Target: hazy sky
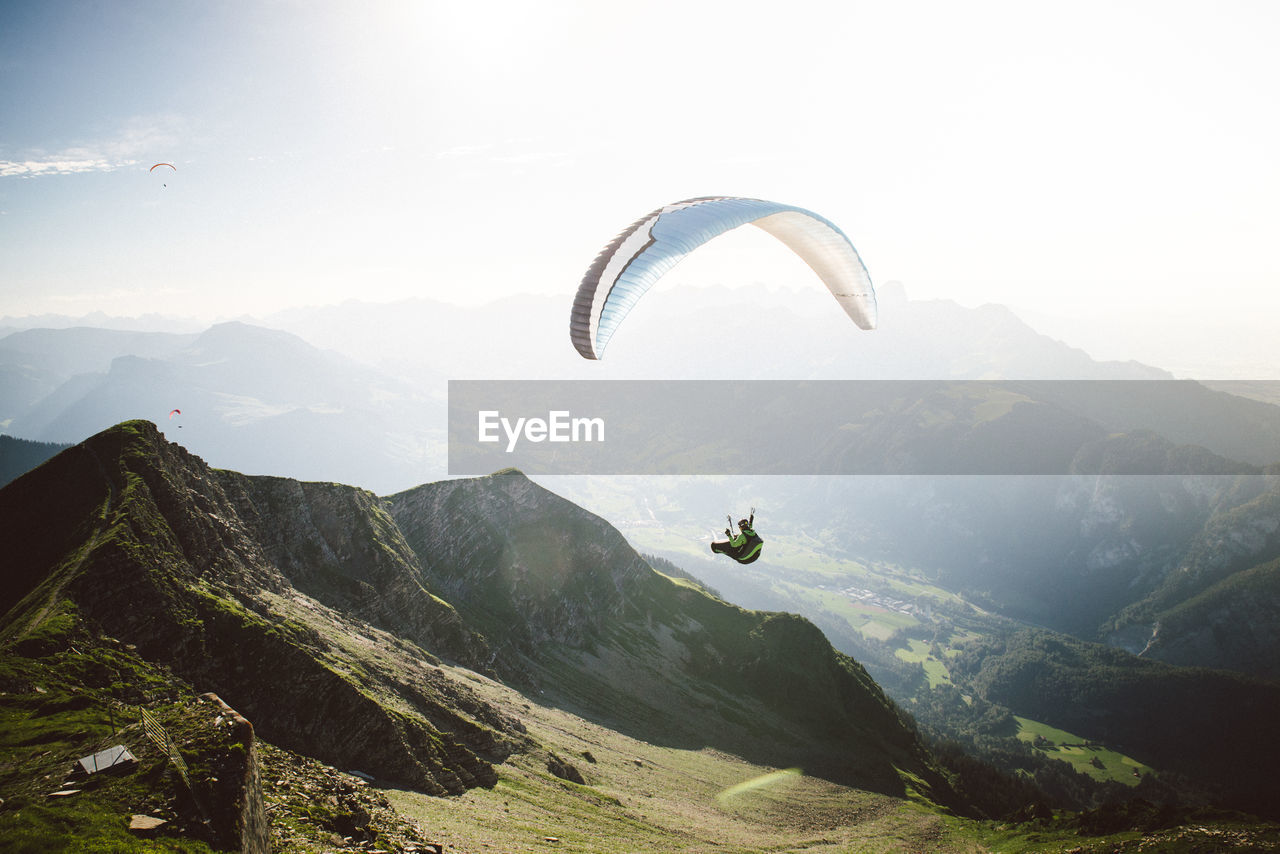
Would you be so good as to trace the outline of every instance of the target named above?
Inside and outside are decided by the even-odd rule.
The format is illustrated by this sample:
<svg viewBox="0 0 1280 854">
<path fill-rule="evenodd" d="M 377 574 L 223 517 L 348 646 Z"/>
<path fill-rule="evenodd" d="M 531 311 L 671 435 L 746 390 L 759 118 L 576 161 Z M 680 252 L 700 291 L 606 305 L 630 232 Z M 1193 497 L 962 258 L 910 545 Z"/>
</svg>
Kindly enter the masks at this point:
<svg viewBox="0 0 1280 854">
<path fill-rule="evenodd" d="M 1134 358 L 1211 373 L 1212 361 L 1261 373 L 1280 360 L 1269 328 L 1280 315 L 1280 51 L 1280 4 L 1272 2 L 786 2 L 462 2 L 10 2 L 0 14 L 0 315 L 158 312 L 212 317 L 265 312 L 291 305 L 422 296 L 473 303 L 516 292 L 563 293 L 567 306 L 591 257 L 621 228 L 661 203 L 706 194 L 746 195 L 797 204 L 820 212 L 848 232 L 876 282 L 901 281 L 911 297 L 1005 303 L 1043 330 L 1109 358 Z M 769 236 L 749 230 L 723 239 L 670 274 L 680 281 L 789 283 L 806 275 Z"/>
</svg>

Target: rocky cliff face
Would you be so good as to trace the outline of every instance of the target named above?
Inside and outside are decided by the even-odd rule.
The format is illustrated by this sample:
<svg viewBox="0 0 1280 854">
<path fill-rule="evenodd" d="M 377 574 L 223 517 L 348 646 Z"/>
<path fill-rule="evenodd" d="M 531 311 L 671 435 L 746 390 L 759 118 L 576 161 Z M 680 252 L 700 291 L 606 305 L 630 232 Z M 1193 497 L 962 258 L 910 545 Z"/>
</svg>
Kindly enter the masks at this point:
<svg viewBox="0 0 1280 854">
<path fill-rule="evenodd" d="M 1206 509 L 1187 519 L 1180 542 L 1171 542 L 1157 561 L 1151 548 L 1128 562 L 1128 569 L 1145 564 L 1147 571 L 1136 576 L 1129 586 L 1130 601 L 1109 624 L 1111 642 L 1141 655 L 1172 663 L 1226 669 L 1272 678 L 1278 673 L 1273 646 L 1280 637 L 1280 602 L 1275 583 L 1275 560 L 1280 554 L 1280 485 L 1274 475 L 1240 478 L 1181 479 L 1185 495 L 1200 485 L 1199 501 Z M 1134 589 L 1145 595 L 1133 597 Z"/>
<path fill-rule="evenodd" d="M 208 804 L 204 810 L 216 813 L 214 847 L 240 851 L 246 854 L 268 854 L 271 850 L 267 820 L 263 802 L 258 747 L 252 724 L 213 693 L 201 696 L 200 716 L 206 732 L 221 740 L 223 749 L 217 752 L 218 764 L 205 779 L 196 778 L 191 787 Z"/>
<path fill-rule="evenodd" d="M 333 608 L 391 632 L 435 654 L 479 670 L 488 652 L 482 640 L 465 627 L 453 607 L 424 587 L 423 578 L 411 549 L 377 498 L 368 492 L 336 484 L 300 482 L 282 478 L 248 477 L 230 472 L 217 472 L 221 484 L 254 541 L 262 547 L 264 560 L 280 572 L 293 588 Z"/>
<path fill-rule="evenodd" d="M 577 646 L 600 634 L 602 627 L 633 611 L 635 601 L 654 580 L 654 572 L 610 524 L 531 482 L 514 470 L 483 478 L 428 484 L 386 499 L 388 510 L 422 563 L 426 577 L 485 631 L 529 653 L 548 640 Z"/>
</svg>

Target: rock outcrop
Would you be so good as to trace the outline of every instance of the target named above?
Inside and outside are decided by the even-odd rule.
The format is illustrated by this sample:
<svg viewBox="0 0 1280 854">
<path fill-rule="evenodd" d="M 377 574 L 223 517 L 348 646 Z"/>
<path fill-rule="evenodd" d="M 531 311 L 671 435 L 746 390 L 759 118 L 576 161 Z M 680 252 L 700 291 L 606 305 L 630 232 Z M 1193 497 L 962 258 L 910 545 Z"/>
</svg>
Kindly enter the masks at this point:
<svg viewBox="0 0 1280 854">
<path fill-rule="evenodd" d="M 163 665 L 199 689 L 214 691 L 254 723 L 257 733 L 283 746 L 341 766 L 354 764 L 397 784 L 441 795 L 497 781 L 491 762 L 510 753 L 503 716 L 478 701 L 456 702 L 466 691 L 430 676 L 430 662 L 441 656 L 479 665 L 486 647 L 450 606 L 424 589 L 412 554 L 371 495 L 356 488 L 255 478 L 211 469 L 196 457 L 165 441 L 150 422 L 129 422 L 90 438 L 0 492 L 0 541 L 10 546 L 17 569 L 0 607 L 8 612 L 25 596 L 33 601 L 8 616 L 17 621 L 39 622 L 51 598 L 67 597 L 94 633 L 135 645 L 144 658 Z M 385 631 L 389 652 L 409 664 L 377 666 L 378 649 L 362 667 L 335 647 L 353 631 L 375 634 Z"/>
</svg>

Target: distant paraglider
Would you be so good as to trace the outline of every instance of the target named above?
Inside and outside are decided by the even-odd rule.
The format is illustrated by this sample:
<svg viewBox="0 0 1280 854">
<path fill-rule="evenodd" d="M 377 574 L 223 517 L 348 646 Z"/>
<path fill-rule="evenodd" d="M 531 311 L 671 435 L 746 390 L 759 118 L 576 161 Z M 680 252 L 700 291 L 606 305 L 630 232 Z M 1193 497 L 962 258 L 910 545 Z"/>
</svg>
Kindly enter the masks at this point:
<svg viewBox="0 0 1280 854">
<path fill-rule="evenodd" d="M 749 223 L 775 236 L 803 259 L 825 284 L 857 326 L 873 330 L 877 322 L 876 298 L 870 277 L 851 242 L 837 226 L 817 214 L 798 207 L 756 199 L 731 197 L 704 197 L 670 204 L 651 212 L 618 235 L 594 260 L 581 282 L 573 306 L 570 328 L 572 344 L 585 359 L 601 359 L 609 340 L 643 293 L 683 258 L 714 237 Z"/>
<path fill-rule="evenodd" d="M 181 410 L 176 408 L 169 412 L 168 418 L 171 422 L 175 415 L 181 415 Z M 179 424 L 178 426 L 180 430 L 183 425 Z"/>
<path fill-rule="evenodd" d="M 150 167 L 149 172 L 153 172 L 160 167 L 167 167 L 176 172 L 176 166 L 171 163 L 163 162 L 159 162 Z M 162 185 L 167 188 L 167 182 Z"/>
</svg>

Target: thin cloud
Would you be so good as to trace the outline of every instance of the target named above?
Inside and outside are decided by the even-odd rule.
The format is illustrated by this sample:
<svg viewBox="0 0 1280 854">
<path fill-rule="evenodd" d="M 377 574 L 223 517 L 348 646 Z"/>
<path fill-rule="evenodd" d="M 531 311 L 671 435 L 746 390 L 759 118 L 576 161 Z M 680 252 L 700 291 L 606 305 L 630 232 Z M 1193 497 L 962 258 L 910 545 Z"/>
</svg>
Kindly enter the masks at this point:
<svg viewBox="0 0 1280 854">
<path fill-rule="evenodd" d="M 24 159 L 0 159 L 0 177 L 19 177 L 32 178 L 53 175 L 66 175 L 99 172 L 109 172 L 141 163 L 149 154 L 170 152 L 175 148 L 184 124 L 180 117 L 163 116 L 159 117 L 136 117 L 128 120 L 115 134 L 100 140 L 67 148 L 54 153 L 39 151 L 28 152 Z"/>
<path fill-rule="evenodd" d="M 36 177 L 48 175 L 65 175 L 89 172 L 109 172 L 128 163 L 114 163 L 102 157 L 78 158 L 60 156 L 44 160 L 28 160 L 22 161 L 0 160 L 0 177 Z"/>
</svg>

